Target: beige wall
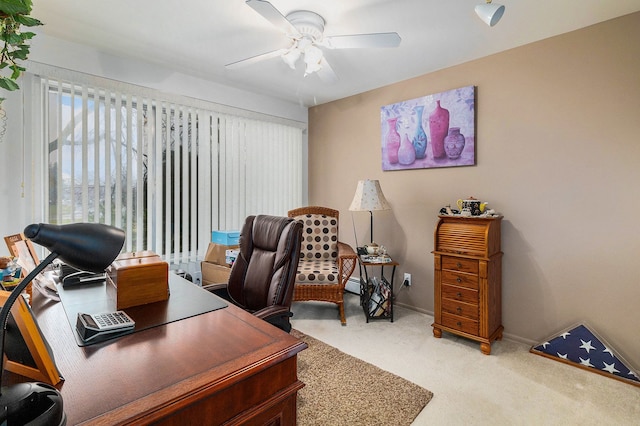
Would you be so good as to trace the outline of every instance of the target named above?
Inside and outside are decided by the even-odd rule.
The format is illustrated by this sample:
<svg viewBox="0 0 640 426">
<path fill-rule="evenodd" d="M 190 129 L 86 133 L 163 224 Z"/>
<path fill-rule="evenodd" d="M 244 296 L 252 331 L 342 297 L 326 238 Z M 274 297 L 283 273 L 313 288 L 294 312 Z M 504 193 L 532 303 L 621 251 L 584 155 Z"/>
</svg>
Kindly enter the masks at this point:
<svg viewBox="0 0 640 426">
<path fill-rule="evenodd" d="M 535 343 L 577 322 L 586 322 L 636 367 L 640 366 L 640 278 L 640 83 L 640 12 L 618 19 L 310 109 L 309 154 L 309 204 L 325 205 L 341 210 L 341 239 L 354 244 L 352 214 L 361 244 L 369 239 L 369 213 L 347 211 L 359 178 L 379 179 L 393 210 L 375 213 L 375 239 L 389 248 L 390 254 L 400 262 L 395 281 L 405 272 L 413 273 L 413 287 L 399 292 L 397 302 L 431 313 L 433 306 L 433 231 L 439 209 L 463 197 L 476 196 L 503 214 L 503 322 L 507 336 Z M 477 166 L 383 172 L 381 168 L 380 106 L 469 85 L 477 86 Z"/>
</svg>

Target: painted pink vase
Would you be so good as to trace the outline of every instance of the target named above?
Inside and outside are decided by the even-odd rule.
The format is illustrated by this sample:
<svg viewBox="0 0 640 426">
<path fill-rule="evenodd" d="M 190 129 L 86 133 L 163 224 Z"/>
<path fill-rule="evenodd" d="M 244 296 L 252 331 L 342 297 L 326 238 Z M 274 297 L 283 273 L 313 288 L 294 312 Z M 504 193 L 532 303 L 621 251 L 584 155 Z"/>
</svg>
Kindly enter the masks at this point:
<svg viewBox="0 0 640 426">
<path fill-rule="evenodd" d="M 388 127 L 388 132 L 386 136 L 386 149 L 388 162 L 391 164 L 398 164 L 398 152 L 400 145 L 401 141 L 401 137 L 397 131 L 396 126 L 398 118 L 393 118 L 387 119 Z"/>
<path fill-rule="evenodd" d="M 405 132 L 402 142 L 398 151 L 398 160 L 399 164 L 404 165 L 410 165 L 414 163 L 416 158 L 415 149 L 413 145 Z"/>
<path fill-rule="evenodd" d="M 445 157 L 444 140 L 448 133 L 449 125 L 449 111 L 446 109 L 441 107 L 439 99 L 436 107 L 429 116 L 429 125 L 433 157 L 437 159 Z"/>
</svg>

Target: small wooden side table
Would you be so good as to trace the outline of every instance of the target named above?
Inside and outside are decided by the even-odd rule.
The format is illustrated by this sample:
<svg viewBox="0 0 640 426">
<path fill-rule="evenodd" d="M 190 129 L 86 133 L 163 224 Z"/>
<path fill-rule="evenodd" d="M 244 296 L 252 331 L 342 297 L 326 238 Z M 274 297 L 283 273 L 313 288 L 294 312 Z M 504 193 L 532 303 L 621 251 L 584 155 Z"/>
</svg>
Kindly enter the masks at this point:
<svg viewBox="0 0 640 426">
<path fill-rule="evenodd" d="M 400 264 L 387 257 L 374 257 L 362 255 L 359 258 L 360 280 L 360 303 L 363 309 L 367 323 L 371 320 L 386 319 L 393 323 L 393 285 L 396 267 Z M 384 267 L 391 267 L 391 275 L 389 280 L 384 275 Z M 378 277 L 373 274 L 373 268 L 380 267 L 380 276 Z M 369 269 L 372 273 L 370 277 Z"/>
</svg>

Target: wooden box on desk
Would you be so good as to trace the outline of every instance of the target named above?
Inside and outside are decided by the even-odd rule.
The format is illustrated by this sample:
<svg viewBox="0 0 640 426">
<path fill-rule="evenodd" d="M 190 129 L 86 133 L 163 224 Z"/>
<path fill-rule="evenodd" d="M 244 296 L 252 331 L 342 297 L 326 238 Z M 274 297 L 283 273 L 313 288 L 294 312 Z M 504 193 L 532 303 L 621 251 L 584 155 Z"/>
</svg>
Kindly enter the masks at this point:
<svg viewBox="0 0 640 426">
<path fill-rule="evenodd" d="M 167 300 L 169 296 L 168 277 L 168 266 L 167 262 L 162 261 L 160 257 L 154 253 L 149 251 L 130 253 L 122 253 L 107 269 L 107 292 L 110 298 L 116 301 L 116 308 L 119 310 L 134 306 Z"/>
</svg>

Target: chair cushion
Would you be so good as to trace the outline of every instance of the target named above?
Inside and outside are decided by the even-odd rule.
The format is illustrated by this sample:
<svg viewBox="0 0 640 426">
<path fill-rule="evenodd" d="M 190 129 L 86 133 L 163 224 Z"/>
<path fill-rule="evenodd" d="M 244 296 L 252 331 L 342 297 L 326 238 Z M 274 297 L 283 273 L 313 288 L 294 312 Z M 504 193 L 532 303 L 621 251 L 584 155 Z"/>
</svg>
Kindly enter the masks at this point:
<svg viewBox="0 0 640 426">
<path fill-rule="evenodd" d="M 301 283 L 313 283 L 318 284 L 339 283 L 339 276 L 337 262 L 333 260 L 303 260 L 301 259 L 298 265 L 298 269 L 297 273 L 296 282 Z"/>
<path fill-rule="evenodd" d="M 336 218 L 324 215 L 316 214 L 308 214 L 294 218 L 303 222 L 303 229 L 301 249 L 301 260 L 330 260 L 335 262 L 337 258 L 338 226 L 338 222 Z"/>
</svg>

